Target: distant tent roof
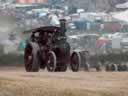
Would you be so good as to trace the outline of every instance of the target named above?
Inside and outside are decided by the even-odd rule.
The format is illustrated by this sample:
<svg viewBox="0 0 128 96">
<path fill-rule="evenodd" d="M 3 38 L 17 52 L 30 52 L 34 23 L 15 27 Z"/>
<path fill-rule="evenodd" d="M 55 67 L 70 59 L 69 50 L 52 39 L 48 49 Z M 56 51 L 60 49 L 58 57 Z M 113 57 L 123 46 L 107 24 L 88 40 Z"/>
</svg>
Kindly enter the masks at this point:
<svg viewBox="0 0 128 96">
<path fill-rule="evenodd" d="M 120 12 L 113 14 L 113 16 L 114 18 L 125 22 L 128 22 L 128 10 Z"/>
<path fill-rule="evenodd" d="M 37 5 L 29 4 L 14 4 L 13 6 L 17 8 L 20 7 L 18 8 L 23 8 L 28 7 L 35 6 Z"/>
<path fill-rule="evenodd" d="M 16 3 L 24 4 L 37 3 L 45 3 L 49 0 L 16 0 Z"/>
</svg>

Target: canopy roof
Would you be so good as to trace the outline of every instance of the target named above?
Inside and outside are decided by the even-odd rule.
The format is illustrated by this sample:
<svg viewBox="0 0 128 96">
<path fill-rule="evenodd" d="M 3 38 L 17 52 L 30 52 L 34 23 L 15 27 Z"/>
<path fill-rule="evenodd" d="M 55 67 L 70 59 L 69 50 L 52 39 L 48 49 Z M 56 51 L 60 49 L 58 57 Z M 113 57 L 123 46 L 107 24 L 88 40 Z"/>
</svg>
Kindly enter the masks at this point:
<svg viewBox="0 0 128 96">
<path fill-rule="evenodd" d="M 58 32 L 60 28 L 55 26 L 45 26 L 47 27 L 43 27 L 37 28 L 32 31 L 33 33 L 40 32 L 48 32 L 49 33 Z"/>
</svg>

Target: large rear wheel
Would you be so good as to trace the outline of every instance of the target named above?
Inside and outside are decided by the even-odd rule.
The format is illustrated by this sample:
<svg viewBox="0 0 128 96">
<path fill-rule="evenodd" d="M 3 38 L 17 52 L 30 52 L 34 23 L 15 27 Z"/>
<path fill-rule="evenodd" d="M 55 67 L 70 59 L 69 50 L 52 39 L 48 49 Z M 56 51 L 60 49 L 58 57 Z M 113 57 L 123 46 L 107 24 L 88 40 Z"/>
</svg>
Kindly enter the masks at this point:
<svg viewBox="0 0 128 96">
<path fill-rule="evenodd" d="M 39 66 L 38 57 L 37 59 L 38 55 L 37 57 L 38 49 L 39 49 L 37 44 L 32 42 L 30 43 L 28 43 L 25 48 L 24 53 L 24 58 L 25 68 L 27 72 L 38 72 L 39 70 Z"/>
<path fill-rule="evenodd" d="M 79 68 L 81 64 L 81 60 L 80 53 L 78 52 L 74 52 L 71 57 L 71 68 L 73 72 L 78 72 L 79 70 Z"/>
<path fill-rule="evenodd" d="M 52 51 L 51 50 L 48 54 L 47 69 L 49 72 L 54 72 L 56 68 L 56 62 L 57 64 L 56 57 L 56 56 L 54 52 Z"/>
</svg>

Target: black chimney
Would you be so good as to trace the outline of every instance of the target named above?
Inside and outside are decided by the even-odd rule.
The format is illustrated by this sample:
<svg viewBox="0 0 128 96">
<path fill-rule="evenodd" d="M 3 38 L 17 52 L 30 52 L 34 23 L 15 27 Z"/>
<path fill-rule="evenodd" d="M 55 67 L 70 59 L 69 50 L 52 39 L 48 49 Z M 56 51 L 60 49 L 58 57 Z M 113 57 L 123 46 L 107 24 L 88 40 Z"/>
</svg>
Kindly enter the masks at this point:
<svg viewBox="0 0 128 96">
<path fill-rule="evenodd" d="M 65 34 L 66 30 L 67 32 L 66 27 L 66 20 L 64 19 L 60 19 L 60 29 L 61 33 Z"/>
</svg>

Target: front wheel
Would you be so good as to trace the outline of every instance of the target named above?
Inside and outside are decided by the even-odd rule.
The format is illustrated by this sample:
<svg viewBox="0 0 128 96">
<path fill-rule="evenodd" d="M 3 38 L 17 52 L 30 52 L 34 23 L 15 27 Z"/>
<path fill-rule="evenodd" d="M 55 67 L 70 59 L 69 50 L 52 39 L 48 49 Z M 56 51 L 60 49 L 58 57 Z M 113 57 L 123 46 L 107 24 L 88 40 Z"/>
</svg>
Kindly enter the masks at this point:
<svg viewBox="0 0 128 96">
<path fill-rule="evenodd" d="M 30 42 L 31 43 L 27 43 L 24 51 L 24 58 L 25 68 L 27 72 L 38 72 L 39 70 L 39 64 L 38 60 L 37 56 L 38 58 L 37 53 L 39 49 L 38 45 L 36 43 Z"/>
<path fill-rule="evenodd" d="M 81 64 L 81 60 L 80 53 L 78 52 L 74 52 L 71 57 L 71 68 L 73 72 L 78 72 L 79 70 L 79 68 Z"/>
<path fill-rule="evenodd" d="M 47 70 L 50 72 L 54 72 L 56 68 L 56 62 L 57 64 L 56 57 L 56 56 L 54 52 L 52 51 L 48 53 L 47 68 Z"/>
</svg>

